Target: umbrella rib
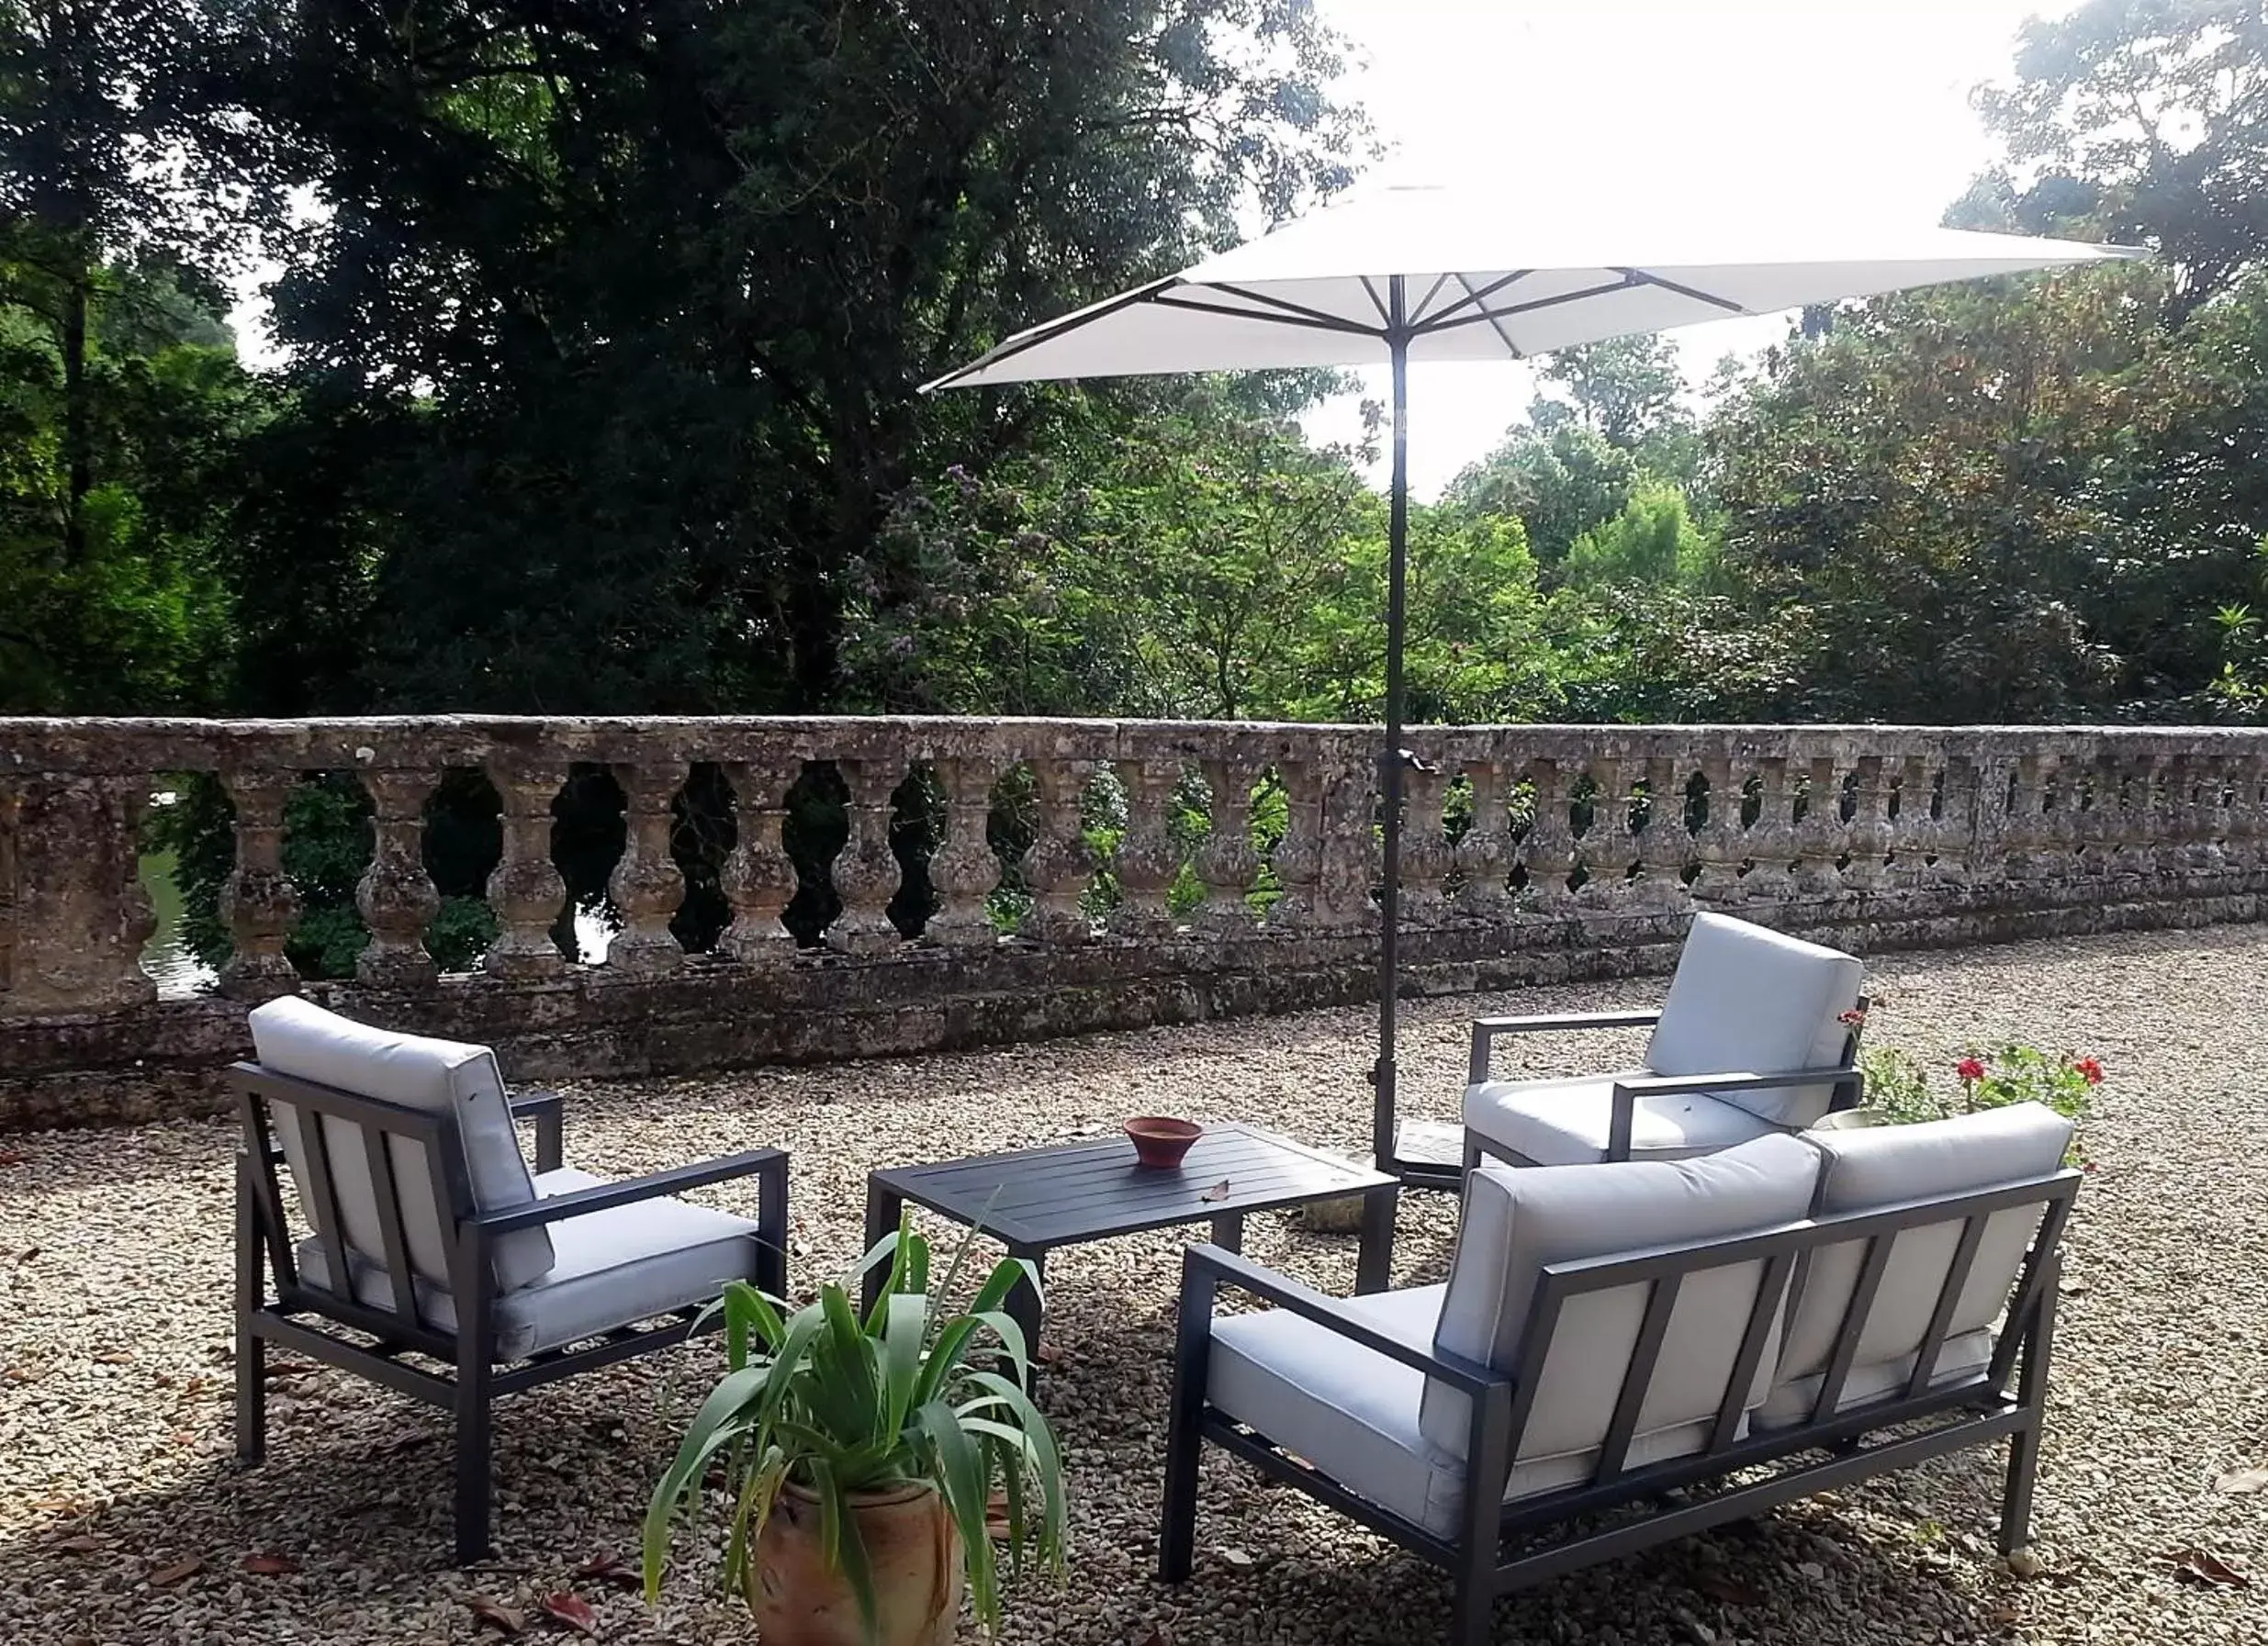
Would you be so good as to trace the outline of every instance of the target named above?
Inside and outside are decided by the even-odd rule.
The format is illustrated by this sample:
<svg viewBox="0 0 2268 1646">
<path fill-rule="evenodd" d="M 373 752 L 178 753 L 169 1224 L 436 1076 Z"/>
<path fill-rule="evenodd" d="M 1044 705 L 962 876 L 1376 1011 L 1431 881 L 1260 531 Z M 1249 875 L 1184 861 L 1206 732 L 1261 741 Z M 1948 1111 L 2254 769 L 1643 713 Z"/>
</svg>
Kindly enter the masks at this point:
<svg viewBox="0 0 2268 1646">
<path fill-rule="evenodd" d="M 1359 276 L 1360 283 L 1379 318 L 1381 325 L 1390 329 L 1393 323 L 1387 306 L 1380 297 L 1370 275 Z"/>
<path fill-rule="evenodd" d="M 1734 314 L 1746 315 L 1751 312 L 1744 304 L 1639 269 L 1623 268 L 1615 271 L 1624 275 L 1627 280 L 1654 286 L 1689 298 L 1706 303 Z"/>
<path fill-rule="evenodd" d="M 1478 311 L 1487 317 L 1491 327 L 1503 344 L 1510 357 L 1516 360 L 1523 357 L 1522 352 L 1506 330 L 1502 321 L 1505 317 L 1487 309 L 1484 303 Z M 1473 290 L 1472 284 L 1466 276 L 1460 274 L 1457 277 L 1460 286 L 1471 296 Z"/>
<path fill-rule="evenodd" d="M 1635 278 L 1626 277 L 1620 280 L 1544 297 L 1498 309 L 1483 308 L 1476 312 L 1428 327 L 1427 333 L 1461 328 L 1484 321 L 1493 324 L 1499 319 L 1577 302 L 1622 290 L 1634 289 L 1643 282 Z"/>
<path fill-rule="evenodd" d="M 1447 274 L 1437 275 L 1433 284 L 1416 305 L 1411 308 L 1409 319 L 1413 327 L 1420 324 L 1425 317 L 1425 312 L 1450 277 Z M 1468 282 L 1465 288 L 1469 292 L 1471 288 Z"/>
<path fill-rule="evenodd" d="M 1200 301 L 1161 292 L 1152 300 L 1160 306 L 1270 324 L 1286 325 L 1366 337 L 1377 335 L 1371 329 L 1319 310 L 1307 308 L 1240 288 L 1224 286 L 1212 288 L 1268 305 L 1283 312 L 1274 313 Z"/>
<path fill-rule="evenodd" d="M 1468 294 L 1414 329 L 1420 334 L 1443 328 L 1449 323 L 1468 323 L 1465 321 L 1452 322 L 1451 317 L 1458 315 L 1461 310 L 1485 305 L 1487 298 L 1533 274 L 1533 269 L 1521 269 L 1504 275 L 1476 290 L 1467 281 L 1465 288 Z"/>
<path fill-rule="evenodd" d="M 962 384 L 966 379 L 1077 328 L 1147 300 L 1160 300 L 1168 290 L 1184 283 L 1177 274 L 1140 286 L 1088 309 L 1076 311 L 1006 341 L 967 365 L 921 386 L 924 394 Z"/>
</svg>

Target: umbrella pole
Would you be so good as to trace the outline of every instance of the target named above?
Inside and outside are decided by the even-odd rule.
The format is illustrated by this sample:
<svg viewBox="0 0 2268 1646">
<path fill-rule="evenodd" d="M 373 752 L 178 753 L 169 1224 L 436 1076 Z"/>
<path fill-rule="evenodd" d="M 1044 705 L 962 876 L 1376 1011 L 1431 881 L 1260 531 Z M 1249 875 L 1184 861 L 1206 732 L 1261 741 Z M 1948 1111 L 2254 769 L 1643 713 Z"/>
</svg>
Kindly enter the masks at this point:
<svg viewBox="0 0 2268 1646">
<path fill-rule="evenodd" d="M 1406 407 L 1409 334 L 1404 278 L 1397 274 L 1389 278 L 1387 338 L 1391 365 L 1391 473 L 1389 498 L 1385 736 L 1378 774 L 1383 811 L 1383 868 L 1380 900 L 1378 1051 L 1372 1076 L 1375 1090 L 1373 1156 L 1379 1170 L 1398 1175 L 1396 1064 L 1398 949 L 1398 868 L 1403 787 L 1404 651 L 1406 618 L 1408 498 Z M 1366 1198 L 1357 1274 L 1358 1291 L 1384 1289 L 1390 1267 L 1397 1195 L 1384 1192 Z"/>
</svg>

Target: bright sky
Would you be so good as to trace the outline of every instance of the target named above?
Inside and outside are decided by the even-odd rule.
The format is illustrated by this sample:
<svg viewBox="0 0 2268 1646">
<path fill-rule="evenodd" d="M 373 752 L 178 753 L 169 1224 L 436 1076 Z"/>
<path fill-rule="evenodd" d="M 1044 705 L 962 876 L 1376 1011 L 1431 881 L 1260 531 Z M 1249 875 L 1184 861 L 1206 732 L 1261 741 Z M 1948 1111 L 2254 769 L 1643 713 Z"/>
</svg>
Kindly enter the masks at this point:
<svg viewBox="0 0 2268 1646">
<path fill-rule="evenodd" d="M 1997 152 L 1969 104 L 1975 84 L 2008 77 L 2017 29 L 2027 16 L 2068 12 L 2073 0 L 1315 0 L 1320 14 L 1357 41 L 1366 62 L 1350 84 L 1390 152 L 1369 180 L 1454 182 L 1517 168 L 1594 164 L 1614 174 L 1726 171 L 1790 198 L 1864 198 L 1889 218 L 1932 224 Z M 1430 498 L 1522 416 L 1533 391 L 1533 373 L 1515 364 L 1420 365 L 1409 375 L 1412 489 Z M 1688 377 L 1698 385 L 1724 353 L 1753 352 L 1786 335 L 1785 318 L 1724 321 L 1678 331 Z M 1307 421 L 1312 437 L 1352 441 L 1359 431 L 1358 397 L 1322 408 Z M 1601 212 L 1644 211 L 1644 200 L 1600 199 Z M 1385 398 L 1383 368 L 1364 392 Z"/>
</svg>

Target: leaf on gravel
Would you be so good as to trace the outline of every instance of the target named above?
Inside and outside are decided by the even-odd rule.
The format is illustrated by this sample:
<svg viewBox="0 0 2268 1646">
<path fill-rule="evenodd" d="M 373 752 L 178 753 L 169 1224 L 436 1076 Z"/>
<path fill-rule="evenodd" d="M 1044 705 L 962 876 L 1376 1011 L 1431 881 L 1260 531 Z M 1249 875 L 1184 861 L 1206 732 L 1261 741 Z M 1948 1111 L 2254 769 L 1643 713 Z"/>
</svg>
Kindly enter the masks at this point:
<svg viewBox="0 0 2268 1646">
<path fill-rule="evenodd" d="M 534 1605 L 541 1613 L 587 1638 L 595 1639 L 599 1637 L 599 1619 L 590 1606 L 578 1596 L 569 1591 L 561 1591 L 539 1598 Z"/>
<path fill-rule="evenodd" d="M 202 1570 L 204 1562 L 200 1556 L 188 1556 L 156 1570 L 149 1574 L 147 1581 L 154 1587 L 167 1587 L 178 1583 Z"/>
<path fill-rule="evenodd" d="M 526 1626 L 525 1618 L 522 1613 L 485 1596 L 475 1595 L 466 1597 L 465 1603 L 474 1617 L 477 1630 L 480 1628 L 491 1628 L 508 1636 L 517 1636 L 524 1632 Z"/>
<path fill-rule="evenodd" d="M 11 1167 L 26 1163 L 31 1158 L 22 1150 L 0 1150 L 0 1167 Z"/>
<path fill-rule="evenodd" d="M 2268 1469 L 2251 1469 L 2221 1475 L 2214 1483 L 2216 1491 L 2232 1495 L 2248 1495 L 2268 1491 Z"/>
<path fill-rule="evenodd" d="M 2173 1563 L 2175 1576 L 2191 1582 L 2213 1587 L 2242 1587 L 2250 1585 L 2251 1578 L 2232 1568 L 2209 1551 L 2191 1548 L 2169 1551 L 2161 1557 Z"/>
<path fill-rule="evenodd" d="M 312 1362 L 284 1360 L 268 1361 L 263 1371 L 264 1380 L 271 1382 L 313 1374 L 319 1368 Z"/>
<path fill-rule="evenodd" d="M 272 1576 L 294 1573 L 299 1570 L 298 1562 L 286 1555 L 254 1552 L 246 1554 L 241 1562 L 243 1572 L 254 1575 Z"/>
<path fill-rule="evenodd" d="M 1768 1597 L 1761 1590 L 1734 1579 L 1711 1573 L 1701 1575 L 1694 1580 L 1694 1587 L 1706 1596 L 1722 1604 L 1737 1607 L 1752 1607 L 1763 1605 Z"/>
<path fill-rule="evenodd" d="M 1218 1203 L 1228 1199 L 1231 1192 L 1231 1183 L 1229 1180 L 1224 1179 L 1204 1193 L 1200 1197 L 1202 1201 L 1209 1203 Z"/>
<path fill-rule="evenodd" d="M 35 1246 L 25 1249 L 17 1256 L 17 1260 L 18 1264 L 28 1264 L 39 1257 L 42 1248 Z"/>
<path fill-rule="evenodd" d="M 60 1551 L 75 1554 L 90 1554 L 103 1551 L 110 1548 L 110 1540 L 102 1537 L 83 1534 L 60 1540 L 54 1546 Z"/>
<path fill-rule="evenodd" d="M 1063 1360 L 1065 1352 L 1059 1344 L 1042 1339 L 1035 1352 L 1035 1357 L 1039 1363 L 1045 1365 L 1056 1365 Z"/>
<path fill-rule="evenodd" d="M 1218 1550 L 1218 1557 L 1223 1564 L 1237 1570 L 1248 1570 L 1254 1565 L 1254 1557 L 1242 1548 L 1229 1547 Z"/>
<path fill-rule="evenodd" d="M 643 1579 L 639 1572 L 623 1562 L 610 1551 L 601 1551 L 576 1569 L 572 1575 L 577 1579 L 602 1583 L 621 1588 L 634 1590 L 643 1588 Z"/>
<path fill-rule="evenodd" d="M 1139 1646 L 1171 1646 L 1170 1638 L 1162 1627 L 1154 1627 L 1139 1641 Z"/>
<path fill-rule="evenodd" d="M 96 1363 L 107 1365 L 125 1365 L 132 1363 L 134 1357 L 130 1350 L 117 1349 L 103 1352 L 93 1356 L 92 1360 Z"/>
</svg>

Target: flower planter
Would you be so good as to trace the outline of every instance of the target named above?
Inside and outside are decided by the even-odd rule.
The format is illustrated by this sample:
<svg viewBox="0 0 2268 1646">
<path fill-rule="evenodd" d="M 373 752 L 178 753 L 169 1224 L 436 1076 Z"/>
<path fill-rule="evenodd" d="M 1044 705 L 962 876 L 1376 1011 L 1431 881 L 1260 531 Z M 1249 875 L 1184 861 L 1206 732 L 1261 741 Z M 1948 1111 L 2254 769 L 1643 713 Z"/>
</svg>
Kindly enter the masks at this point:
<svg viewBox="0 0 2268 1646">
<path fill-rule="evenodd" d="M 865 1634 L 856 1596 L 841 1572 L 831 1568 L 821 1552 L 819 1500 L 793 1483 L 783 1485 L 755 1544 L 746 1580 L 746 1598 L 766 1646 L 947 1646 L 956 1633 L 964 1589 L 960 1540 L 942 1498 L 932 1486 L 916 1483 L 883 1492 L 852 1494 L 852 1512 L 872 1575 L 880 1628 L 871 1640 Z"/>
</svg>

